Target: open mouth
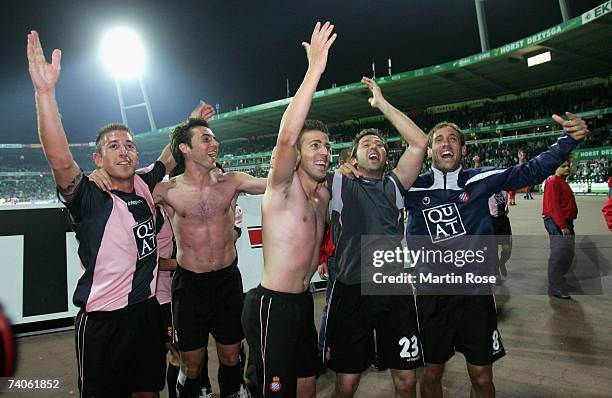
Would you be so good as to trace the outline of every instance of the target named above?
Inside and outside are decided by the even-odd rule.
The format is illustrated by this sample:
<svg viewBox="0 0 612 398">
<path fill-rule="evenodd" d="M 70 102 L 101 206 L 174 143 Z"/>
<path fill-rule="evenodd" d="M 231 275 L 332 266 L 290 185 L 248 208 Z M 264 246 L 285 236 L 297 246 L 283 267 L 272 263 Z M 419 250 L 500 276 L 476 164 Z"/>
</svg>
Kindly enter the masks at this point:
<svg viewBox="0 0 612 398">
<path fill-rule="evenodd" d="M 380 155 L 378 153 L 374 152 L 372 152 L 368 157 L 368 159 L 372 160 L 376 160 L 380 161 L 381 159 L 380 160 Z"/>
<path fill-rule="evenodd" d="M 324 161 L 315 161 L 315 166 L 326 168 L 327 168 L 327 163 Z"/>
<path fill-rule="evenodd" d="M 117 165 L 124 166 L 129 166 L 133 163 L 130 161 L 120 161 L 122 162 L 118 162 Z"/>
<path fill-rule="evenodd" d="M 441 155 L 442 158 L 446 160 L 451 160 L 454 156 L 454 154 L 450 151 L 443 151 Z"/>
<path fill-rule="evenodd" d="M 214 160 L 215 160 L 217 156 L 217 152 L 215 151 L 213 152 L 208 152 L 208 156 L 209 156 Z"/>
</svg>

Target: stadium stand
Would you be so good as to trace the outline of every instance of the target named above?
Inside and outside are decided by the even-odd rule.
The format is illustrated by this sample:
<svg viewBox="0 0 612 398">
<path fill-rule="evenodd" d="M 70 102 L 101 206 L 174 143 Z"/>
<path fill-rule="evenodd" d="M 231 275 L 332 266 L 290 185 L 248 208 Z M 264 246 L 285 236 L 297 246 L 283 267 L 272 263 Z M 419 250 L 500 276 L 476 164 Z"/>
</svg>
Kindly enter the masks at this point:
<svg viewBox="0 0 612 398">
<path fill-rule="evenodd" d="M 507 166 L 516 162 L 516 154 L 519 147 L 524 148 L 530 157 L 550 144 L 558 133 L 558 126 L 551 124 L 550 114 L 569 110 L 580 115 L 588 121 L 593 134 L 574 155 L 573 179 L 599 182 L 610 175 L 612 115 L 612 31 L 608 28 L 612 20 L 612 13 L 596 17 L 587 13 L 525 38 L 485 52 L 445 63 L 383 77 L 377 79 L 387 97 L 426 131 L 439 121 L 446 120 L 458 123 L 467 134 L 469 154 L 481 156 L 484 165 Z M 281 114 L 291 99 L 282 99 L 271 102 L 217 115 L 210 123 L 221 142 L 221 161 L 226 171 L 241 170 L 260 176 L 266 176 Z M 385 120 L 375 114 L 366 100 L 368 93 L 360 82 L 323 90 L 315 94 L 310 117 L 323 120 L 329 125 L 332 137 L 335 162 L 340 149 L 348 147 L 355 134 L 363 128 L 376 127 L 389 138 L 390 150 L 389 161 L 392 167 L 403 151 L 403 144 Z M 39 145 L 0 144 L 0 203 L 54 200 L 55 196 L 50 172 Z M 142 164 L 148 164 L 155 160 L 168 140 L 168 134 L 174 126 L 136 135 Z M 88 172 L 95 167 L 91 159 L 92 143 L 81 143 L 71 148 L 76 161 Z M 549 48 L 554 54 L 554 61 L 532 68 L 527 68 L 525 58 Z"/>
</svg>

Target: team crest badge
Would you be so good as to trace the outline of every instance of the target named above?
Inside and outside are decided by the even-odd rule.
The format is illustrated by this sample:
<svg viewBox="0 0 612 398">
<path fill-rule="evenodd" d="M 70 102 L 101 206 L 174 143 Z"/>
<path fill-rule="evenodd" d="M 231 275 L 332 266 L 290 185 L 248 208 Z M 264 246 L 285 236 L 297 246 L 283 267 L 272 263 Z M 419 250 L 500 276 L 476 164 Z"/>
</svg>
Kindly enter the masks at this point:
<svg viewBox="0 0 612 398">
<path fill-rule="evenodd" d="M 281 390 L 282 386 L 280 380 L 281 379 L 277 376 L 273 376 L 272 381 L 269 386 L 270 390 L 273 392 L 278 392 Z"/>
<path fill-rule="evenodd" d="M 465 203 L 469 201 L 470 199 L 470 197 L 468 193 L 464 191 L 459 196 L 459 201 L 463 203 Z"/>
<path fill-rule="evenodd" d="M 423 197 L 422 202 L 424 205 L 428 205 L 430 202 L 430 198 L 428 196 L 424 196 L 426 197 Z"/>
</svg>

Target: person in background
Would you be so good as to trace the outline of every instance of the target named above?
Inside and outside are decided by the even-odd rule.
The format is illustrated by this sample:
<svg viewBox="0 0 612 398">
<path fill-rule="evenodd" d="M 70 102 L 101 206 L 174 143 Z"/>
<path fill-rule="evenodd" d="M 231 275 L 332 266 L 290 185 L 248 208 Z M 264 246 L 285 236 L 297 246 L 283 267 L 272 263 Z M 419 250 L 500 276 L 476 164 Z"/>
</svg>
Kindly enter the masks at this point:
<svg viewBox="0 0 612 398">
<path fill-rule="evenodd" d="M 568 292 L 574 288 L 567 283 L 565 276 L 569 270 L 574 257 L 574 221 L 577 217 L 578 212 L 574 195 L 566 179 L 569 174 L 570 162 L 565 160 L 556 170 L 554 175 L 546 182 L 543 203 L 542 215 L 545 227 L 550 237 L 550 255 L 548 265 L 549 295 L 562 299 L 572 299 Z"/>
</svg>

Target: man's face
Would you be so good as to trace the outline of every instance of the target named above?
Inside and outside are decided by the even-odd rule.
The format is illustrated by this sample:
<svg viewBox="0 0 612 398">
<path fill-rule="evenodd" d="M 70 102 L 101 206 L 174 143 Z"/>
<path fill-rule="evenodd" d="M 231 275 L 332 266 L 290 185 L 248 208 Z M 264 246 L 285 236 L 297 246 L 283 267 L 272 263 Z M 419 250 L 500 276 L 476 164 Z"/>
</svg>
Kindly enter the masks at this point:
<svg viewBox="0 0 612 398">
<path fill-rule="evenodd" d="M 299 151 L 299 160 L 298 169 L 302 169 L 310 178 L 319 182 L 324 181 L 329 164 L 331 154 L 331 150 L 328 135 L 321 131 L 317 130 L 305 131 L 301 138 L 301 143 Z"/>
<path fill-rule="evenodd" d="M 96 152 L 92 155 L 97 166 L 103 169 L 113 178 L 120 180 L 127 180 L 133 177 L 139 161 L 137 149 L 132 136 L 129 132 L 121 130 L 113 130 L 103 135 L 99 143 L 99 152 Z"/>
<path fill-rule="evenodd" d="M 556 175 L 565 179 L 568 175 L 569 177 L 571 165 L 569 161 L 565 161 L 556 169 L 555 173 Z"/>
<path fill-rule="evenodd" d="M 433 166 L 443 172 L 450 172 L 455 170 L 459 167 L 462 157 L 466 152 L 466 147 L 461 142 L 460 134 L 452 127 L 442 127 L 434 132 L 430 152 L 432 159 Z"/>
<path fill-rule="evenodd" d="M 356 156 L 357 164 L 359 169 L 374 174 L 379 174 L 382 176 L 387 159 L 387 153 L 384 142 L 381 138 L 375 135 L 366 135 L 359 140 L 357 147 Z"/>
<path fill-rule="evenodd" d="M 518 150 L 518 156 L 519 162 L 524 162 L 526 159 L 526 155 L 524 151 L 520 150 L 519 152 Z"/>
<path fill-rule="evenodd" d="M 191 127 L 192 136 L 191 137 L 191 147 L 185 144 L 180 144 L 178 148 L 182 151 L 186 161 L 191 161 L 197 165 L 207 170 L 213 170 L 216 166 L 216 161 L 218 153 L 219 144 L 215 135 L 209 128 L 201 126 Z"/>
</svg>

